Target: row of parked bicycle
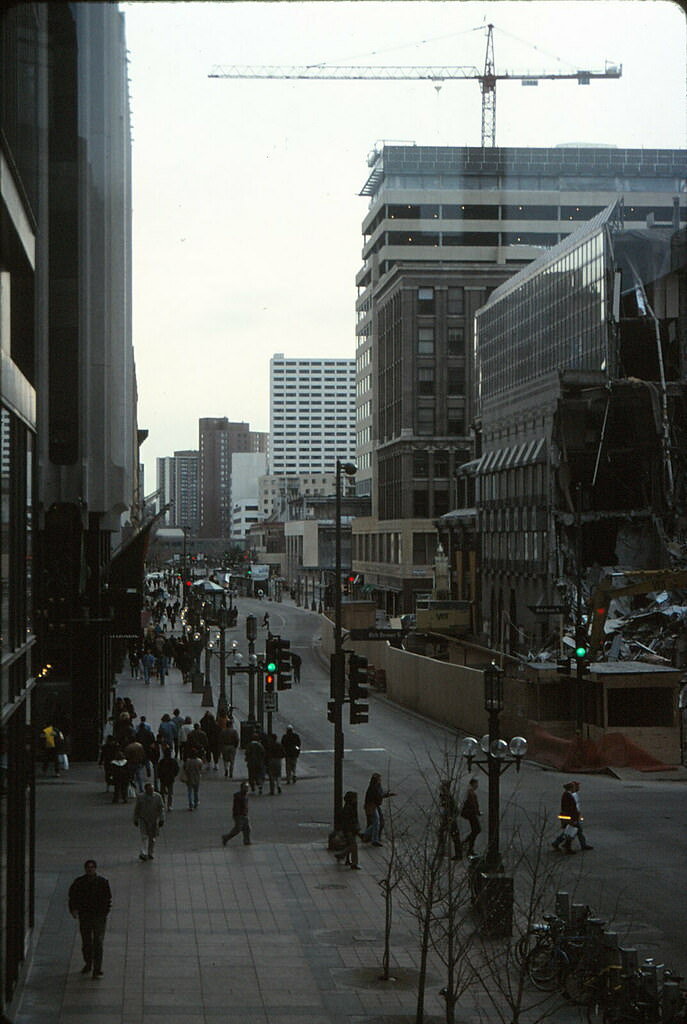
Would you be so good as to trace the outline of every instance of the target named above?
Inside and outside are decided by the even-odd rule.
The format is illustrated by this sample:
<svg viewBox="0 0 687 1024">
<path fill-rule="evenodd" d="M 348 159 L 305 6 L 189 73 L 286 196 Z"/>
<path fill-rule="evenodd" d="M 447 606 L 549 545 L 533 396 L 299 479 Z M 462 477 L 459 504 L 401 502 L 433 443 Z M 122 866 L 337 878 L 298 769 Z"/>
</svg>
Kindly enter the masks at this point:
<svg viewBox="0 0 687 1024">
<path fill-rule="evenodd" d="M 570 1001 L 585 1007 L 590 1024 L 687 1024 L 687 988 L 682 986 L 683 979 L 652 959 L 639 960 L 637 950 L 620 946 L 616 933 L 604 930 L 605 922 L 591 915 L 588 907 L 570 903 L 568 893 L 557 893 L 555 914 L 544 915 L 544 920 L 533 925 L 517 944 L 516 953 L 532 984 L 542 992 L 553 992 L 557 989 Z"/>
</svg>

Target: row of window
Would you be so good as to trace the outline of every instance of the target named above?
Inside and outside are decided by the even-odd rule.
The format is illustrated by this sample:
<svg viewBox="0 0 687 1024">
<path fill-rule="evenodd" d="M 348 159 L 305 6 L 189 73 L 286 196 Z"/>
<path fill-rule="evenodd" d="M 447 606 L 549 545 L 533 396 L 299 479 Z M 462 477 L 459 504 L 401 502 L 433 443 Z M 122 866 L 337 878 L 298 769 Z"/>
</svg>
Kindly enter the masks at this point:
<svg viewBox="0 0 687 1024">
<path fill-rule="evenodd" d="M 516 220 L 581 221 L 589 220 L 604 209 L 604 205 L 591 205 L 535 203 L 519 204 L 390 204 L 379 211 L 373 222 L 365 231 L 366 236 L 371 236 L 384 220 L 485 220 L 512 221 Z M 672 222 L 673 210 L 671 206 L 652 204 L 639 205 L 635 204 L 625 206 L 625 221 L 645 221 L 647 217 L 652 215 L 656 221 L 668 223 Z M 687 206 L 680 210 L 681 221 L 687 221 Z"/>
</svg>

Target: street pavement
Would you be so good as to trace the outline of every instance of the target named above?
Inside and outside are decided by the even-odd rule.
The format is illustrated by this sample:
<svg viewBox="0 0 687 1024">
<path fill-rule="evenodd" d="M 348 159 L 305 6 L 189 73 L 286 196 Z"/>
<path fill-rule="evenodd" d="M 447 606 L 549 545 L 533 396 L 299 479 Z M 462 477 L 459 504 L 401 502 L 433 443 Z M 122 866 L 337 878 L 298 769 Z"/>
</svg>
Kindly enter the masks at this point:
<svg viewBox="0 0 687 1024">
<path fill-rule="evenodd" d="M 203 773 L 198 811 L 188 812 L 185 786 L 177 781 L 174 806 L 158 840 L 154 861 L 141 862 L 132 804 L 114 805 L 105 789 L 102 769 L 93 764 L 76 764 L 58 778 L 38 776 L 37 797 L 36 941 L 15 1024 L 211 1024 L 219 1021 L 246 1024 L 408 1024 L 415 1020 L 419 951 L 416 925 L 396 902 L 392 934 L 392 981 L 381 981 L 384 905 L 379 882 L 384 873 L 385 850 L 361 846 L 359 872 L 340 866 L 326 848 L 331 822 L 331 759 L 330 752 L 305 748 L 299 760 L 297 784 L 283 787 L 281 795 L 251 797 L 252 846 L 243 847 L 240 835 L 223 848 L 220 837 L 230 824 L 231 797 L 245 775 L 243 756 L 238 754 L 235 779 L 225 779 L 222 769 Z M 114 898 L 105 939 L 104 978 L 83 977 L 78 928 L 67 909 L 67 888 L 90 856 L 110 882 Z M 116 695 L 129 697 L 155 730 L 163 714 L 177 707 L 198 721 L 206 709 L 173 668 L 164 686 L 131 679 L 127 666 L 117 680 Z M 436 963 L 431 961 L 425 1001 L 425 1021 L 445 1020 L 445 1007 L 439 991 L 446 981 Z M 465 1024 L 497 1018 L 479 1010 L 466 995 L 455 1018 Z M 582 1019 L 579 1008 L 558 1006 L 547 1018 L 571 1024 Z M 246 718 L 242 689 L 237 698 L 237 720 Z M 288 719 L 278 719 L 274 729 L 281 734 Z"/>
</svg>

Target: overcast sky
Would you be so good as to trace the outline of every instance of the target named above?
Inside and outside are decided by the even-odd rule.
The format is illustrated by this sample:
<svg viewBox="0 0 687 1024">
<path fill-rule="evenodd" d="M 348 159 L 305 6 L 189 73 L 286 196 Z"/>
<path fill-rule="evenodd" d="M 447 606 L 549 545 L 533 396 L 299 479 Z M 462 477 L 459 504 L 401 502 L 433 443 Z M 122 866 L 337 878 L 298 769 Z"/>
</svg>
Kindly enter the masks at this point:
<svg viewBox="0 0 687 1024">
<path fill-rule="evenodd" d="M 211 79 L 215 65 L 383 64 L 484 66 L 487 22 L 493 23 L 496 72 L 602 70 L 607 63 L 623 65 L 622 79 L 594 81 L 587 88 L 563 81 L 543 82 L 535 89 L 504 81 L 496 86 L 496 145 L 541 147 L 579 143 L 651 148 L 685 148 L 685 18 L 673 2 L 599 0 L 480 3 L 382 0 L 249 3 L 205 2 L 124 2 L 133 122 L 134 225 L 134 340 L 139 392 L 139 426 L 151 432 L 143 447 L 147 494 L 156 489 L 155 458 L 198 446 L 198 418 L 207 416 L 249 421 L 253 429 L 269 430 L 269 358 L 277 351 L 289 357 L 353 357 L 355 352 L 355 276 L 361 265 L 361 225 L 369 201 L 358 194 L 367 176 L 367 155 L 380 140 L 428 145 L 480 145 L 481 97 L 477 81 L 450 82 L 437 89 L 431 82 L 346 82 Z"/>
</svg>

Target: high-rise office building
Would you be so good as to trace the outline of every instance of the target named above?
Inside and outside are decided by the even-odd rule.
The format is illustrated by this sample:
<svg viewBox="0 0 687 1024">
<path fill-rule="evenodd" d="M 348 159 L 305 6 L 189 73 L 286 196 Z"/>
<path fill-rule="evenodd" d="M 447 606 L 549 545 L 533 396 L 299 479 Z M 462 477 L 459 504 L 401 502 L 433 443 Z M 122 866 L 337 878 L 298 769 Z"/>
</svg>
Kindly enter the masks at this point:
<svg viewBox="0 0 687 1024">
<path fill-rule="evenodd" d="M 231 457 L 234 452 L 267 452 L 267 433 L 251 431 L 249 424 L 244 422 L 232 422 L 224 418 L 202 418 L 199 422 L 199 525 L 198 536 L 205 538 L 229 538 L 231 533 Z"/>
<path fill-rule="evenodd" d="M 199 453 L 193 450 L 176 451 L 173 456 L 157 458 L 157 504 L 159 509 L 169 506 L 161 520 L 166 526 L 189 527 L 191 535 L 195 536 L 198 532 L 198 508 L 199 502 L 198 475 Z"/>
<path fill-rule="evenodd" d="M 115 4 L 3 4 L 0 20 L 0 407 L 2 526 L 0 530 L 0 747 L 2 754 L 0 817 L 0 1010 L 3 1018 L 14 1017 L 22 978 L 29 962 L 35 923 L 35 753 L 41 731 L 49 723 L 63 731 L 71 760 L 95 761 L 111 706 L 115 663 L 125 652 L 130 624 L 140 630 L 142 559 L 137 580 L 129 572 L 129 539 L 138 554 L 144 539 L 136 536 L 139 445 L 144 436 L 136 424 L 136 381 L 131 331 L 131 243 L 130 126 L 124 17 Z"/>
<path fill-rule="evenodd" d="M 284 354 L 275 354 L 270 361 L 270 430 L 269 473 L 276 476 L 335 473 L 337 459 L 352 460 L 355 448 L 355 359 L 285 358 Z"/>
<path fill-rule="evenodd" d="M 363 224 L 364 264 L 357 276 L 357 489 L 372 498 L 372 517 L 354 522 L 354 565 L 389 613 L 413 611 L 416 596 L 431 591 L 436 535 L 434 522 L 453 505 L 455 472 L 472 455 L 475 435 L 475 400 L 481 385 L 475 373 L 473 327 L 475 314 L 496 287 L 620 196 L 624 196 L 626 225 L 643 225 L 647 217 L 671 221 L 673 196 L 681 187 L 679 154 L 669 151 L 590 148 L 518 149 L 446 147 L 384 146 L 369 157 L 369 174 L 361 192 L 371 203 Z"/>
<path fill-rule="evenodd" d="M 199 527 L 199 452 L 195 450 L 183 450 L 174 452 L 174 457 L 176 466 L 174 498 L 174 516 L 176 526 L 184 528 L 188 527 L 192 535 L 197 535 Z"/>
</svg>

